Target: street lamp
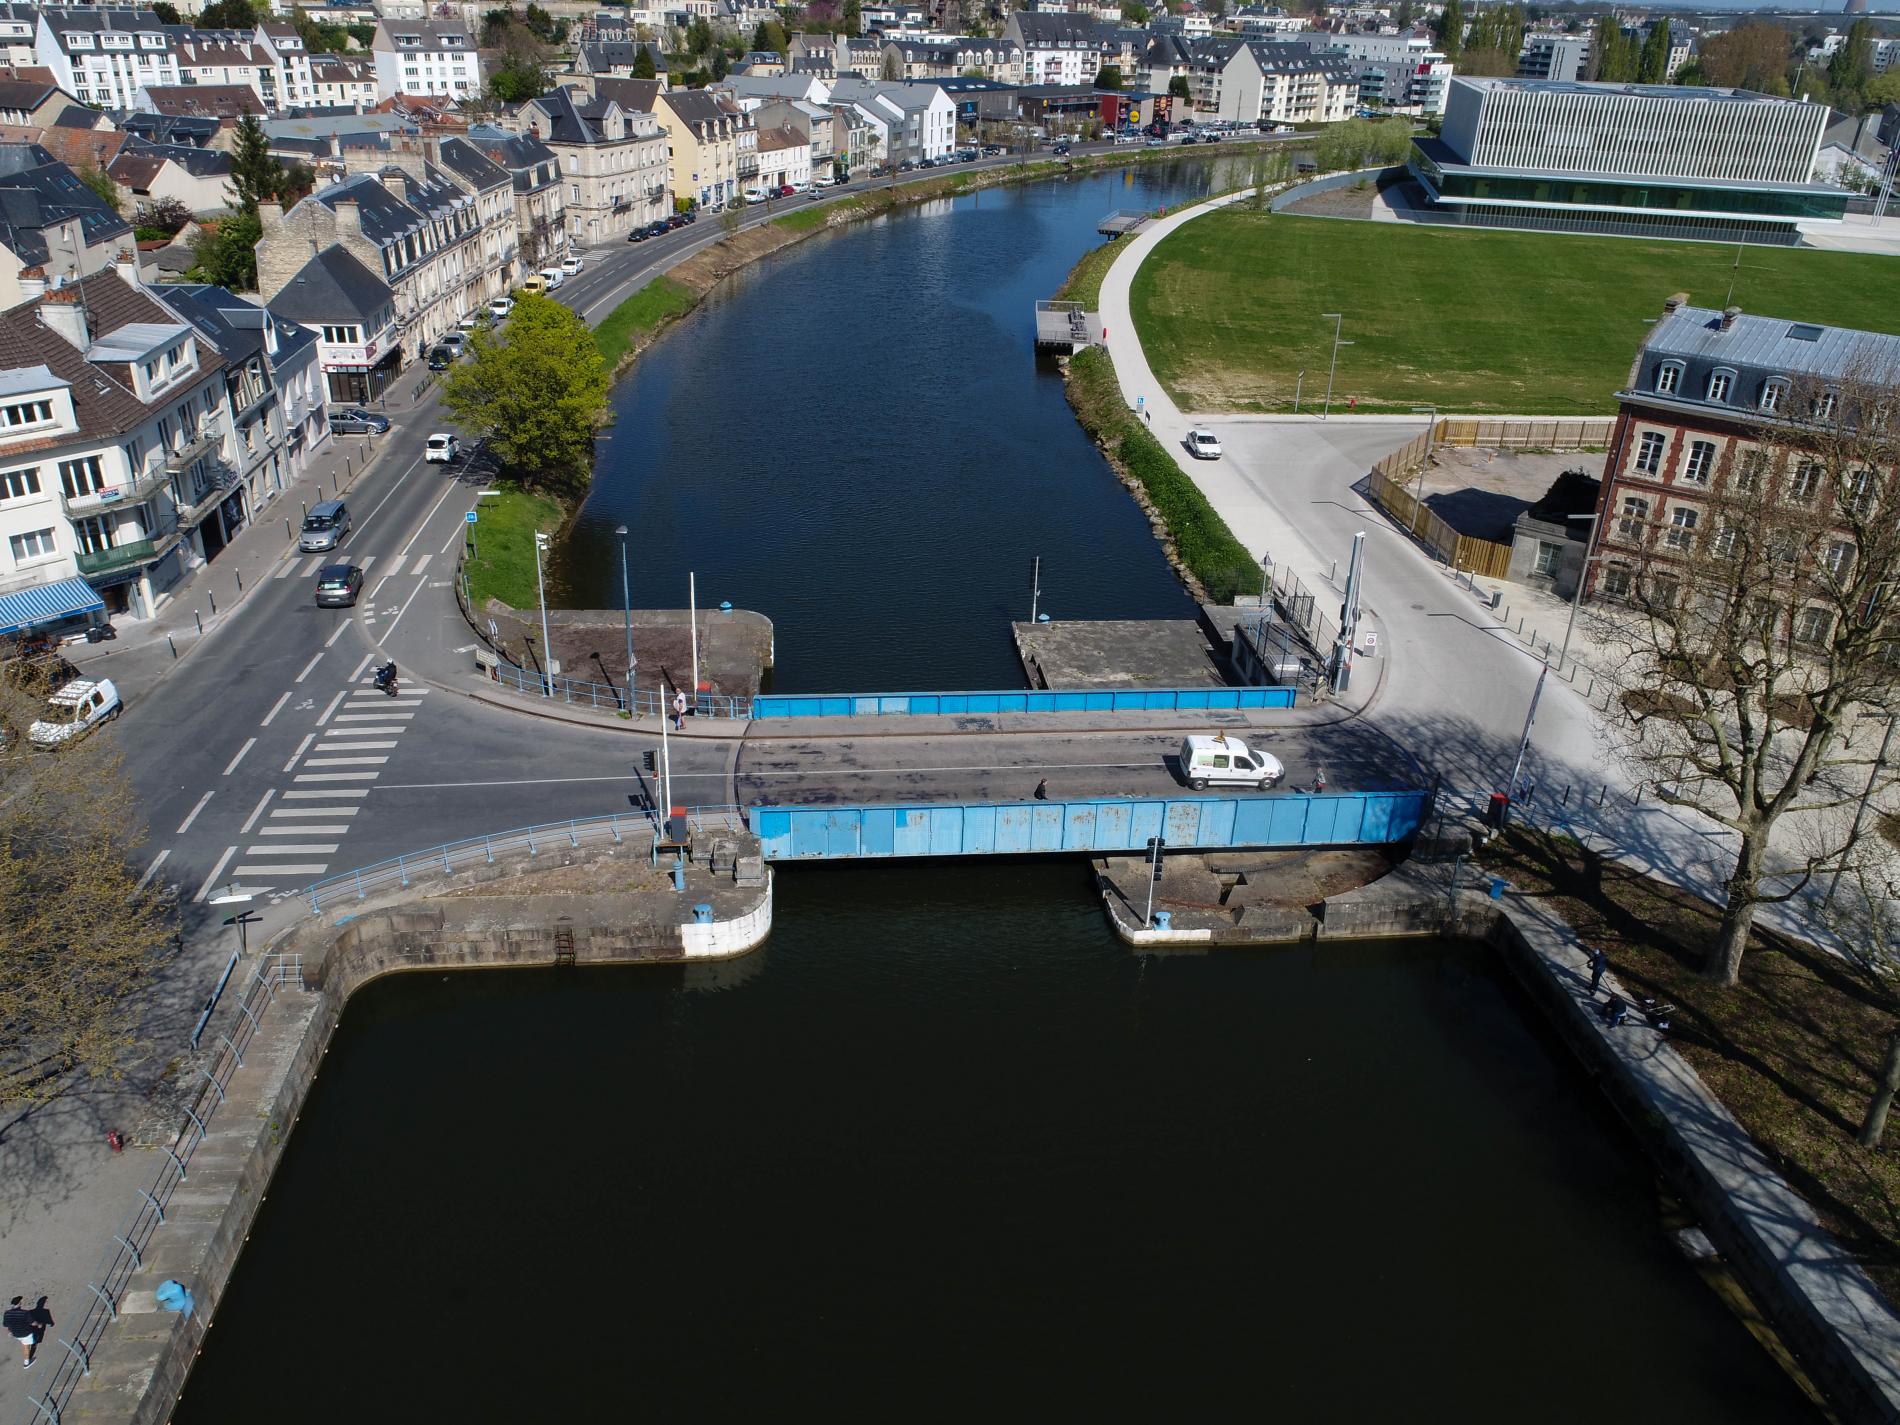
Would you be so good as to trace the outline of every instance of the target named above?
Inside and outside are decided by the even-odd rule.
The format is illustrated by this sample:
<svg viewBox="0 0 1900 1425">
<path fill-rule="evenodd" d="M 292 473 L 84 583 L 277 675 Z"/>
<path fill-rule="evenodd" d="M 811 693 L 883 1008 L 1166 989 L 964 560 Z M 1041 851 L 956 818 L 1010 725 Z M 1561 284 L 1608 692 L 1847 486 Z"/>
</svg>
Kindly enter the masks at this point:
<svg viewBox="0 0 1900 1425">
<path fill-rule="evenodd" d="M 1415 492 L 1415 506 L 1422 506 L 1422 486 L 1425 469 L 1429 464 L 1433 451 L 1433 443 L 1438 415 L 1438 408 L 1430 403 L 1412 407 L 1413 413 L 1422 414 L 1429 413 L 1430 417 L 1426 434 L 1427 440 L 1426 448 L 1420 464 L 1419 475 Z M 1417 510 L 1415 507 L 1414 522 L 1414 533 L 1417 528 Z"/>
<path fill-rule="evenodd" d="M 542 556 L 548 545 L 549 538 L 545 533 L 537 531 L 534 537 L 538 596 L 543 637 L 543 673 L 544 695 L 551 698 L 552 690 L 552 668 L 551 645 L 549 639 Z"/>
<path fill-rule="evenodd" d="M 626 660 L 625 678 L 629 714 L 633 714 L 633 686 L 634 664 L 631 629 L 630 587 L 628 579 L 628 565 L 627 542 L 629 531 L 625 524 L 621 524 L 614 530 L 620 541 L 623 582 L 623 608 L 625 612 Z"/>
<path fill-rule="evenodd" d="M 1338 313 L 1323 313 L 1321 317 L 1335 320 L 1336 326 L 1331 357 L 1325 402 L 1322 415 L 1323 420 L 1328 419 L 1336 372 L 1338 352 L 1341 346 L 1355 344 L 1354 342 L 1341 340 L 1340 334 L 1343 324 L 1343 315 Z"/>
</svg>

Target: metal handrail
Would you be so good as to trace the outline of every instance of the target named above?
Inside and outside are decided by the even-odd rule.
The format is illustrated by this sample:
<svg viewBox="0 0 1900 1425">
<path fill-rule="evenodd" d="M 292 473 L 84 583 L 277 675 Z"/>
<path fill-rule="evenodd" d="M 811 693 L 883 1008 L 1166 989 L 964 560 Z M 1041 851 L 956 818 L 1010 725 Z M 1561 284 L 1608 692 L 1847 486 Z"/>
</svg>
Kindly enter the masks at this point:
<svg viewBox="0 0 1900 1425">
<path fill-rule="evenodd" d="M 312 915 L 321 915 L 327 905 L 366 899 L 371 893 L 395 884 L 408 889 L 416 879 L 453 875 L 458 867 L 493 864 L 497 855 L 526 850 L 531 856 L 555 848 L 577 849 L 586 844 L 624 844 L 628 836 L 651 849 L 660 828 L 653 810 L 541 824 L 465 839 L 401 855 L 311 884 L 298 894 L 309 903 Z M 745 831 L 745 812 L 735 804 L 690 807 L 685 814 L 693 831 L 716 827 Z"/>
<path fill-rule="evenodd" d="M 208 1137 L 208 1126 L 225 1100 L 225 1090 L 283 984 L 302 984 L 301 957 L 296 954 L 271 954 L 261 957 L 237 1005 L 237 1013 L 209 1065 L 199 1069 L 200 1086 L 150 1185 L 137 1191 L 137 1201 L 116 1232 L 87 1285 L 87 1306 L 73 1331 L 55 1342 L 62 1350 L 42 1395 L 28 1397 L 26 1420 L 32 1425 L 58 1425 L 62 1410 L 83 1378 L 89 1376 L 93 1353 L 109 1325 L 115 1321 L 133 1276 L 143 1269 L 145 1252 L 180 1184 L 186 1180 L 194 1153 Z"/>
<path fill-rule="evenodd" d="M 628 689 L 609 683 L 598 683 L 557 674 L 548 675 L 502 660 L 492 669 L 494 680 L 526 694 L 609 711 L 628 712 Z M 705 692 L 688 693 L 689 709 L 695 716 L 745 720 L 752 717 L 751 698 Z M 671 698 L 656 689 L 636 689 L 632 691 L 633 716 L 672 715 Z"/>
</svg>

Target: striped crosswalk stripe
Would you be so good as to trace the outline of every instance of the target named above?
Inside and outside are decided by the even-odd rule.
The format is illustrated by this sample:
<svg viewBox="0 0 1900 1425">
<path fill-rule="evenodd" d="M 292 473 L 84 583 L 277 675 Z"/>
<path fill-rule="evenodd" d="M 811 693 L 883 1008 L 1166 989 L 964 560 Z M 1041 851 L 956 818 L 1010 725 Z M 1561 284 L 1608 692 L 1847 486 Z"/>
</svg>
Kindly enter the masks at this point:
<svg viewBox="0 0 1900 1425">
<path fill-rule="evenodd" d="M 305 843 L 277 845 L 250 846 L 245 849 L 245 854 L 253 856 L 260 855 L 275 856 L 326 854 L 334 853 L 338 848 L 339 843 L 329 842 L 327 843 Z"/>
<path fill-rule="evenodd" d="M 293 781 L 301 783 L 331 782 L 349 780 L 374 780 L 378 774 L 374 772 L 336 772 L 338 773 L 296 774 Z"/>
<path fill-rule="evenodd" d="M 358 813 L 360 807 L 339 805 L 331 807 L 291 808 L 278 808 L 269 812 L 269 818 L 352 817 Z"/>
<path fill-rule="evenodd" d="M 287 826 L 268 826 L 258 829 L 255 834 L 262 836 L 279 837 L 318 834 L 341 835 L 347 833 L 350 828 L 348 823 L 339 822 L 334 824 L 315 824 L 303 823 Z"/>
<path fill-rule="evenodd" d="M 327 868 L 327 862 L 318 863 L 248 864 L 238 866 L 233 870 L 233 875 L 258 876 L 293 876 L 304 878 L 321 875 Z"/>
<path fill-rule="evenodd" d="M 328 767 L 382 765 L 388 762 L 388 756 L 368 756 L 361 757 L 319 758 L 311 757 L 304 760 L 304 767 L 315 767 L 324 766 Z"/>
</svg>

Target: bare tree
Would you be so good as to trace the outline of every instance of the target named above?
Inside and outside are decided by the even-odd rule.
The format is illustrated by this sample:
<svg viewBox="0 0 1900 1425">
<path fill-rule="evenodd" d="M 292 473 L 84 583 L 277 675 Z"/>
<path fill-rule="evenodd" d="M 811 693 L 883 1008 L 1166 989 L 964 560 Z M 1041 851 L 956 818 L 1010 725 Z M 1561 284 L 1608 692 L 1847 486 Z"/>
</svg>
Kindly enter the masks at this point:
<svg viewBox="0 0 1900 1425">
<path fill-rule="evenodd" d="M 135 798 L 108 733 L 46 751 L 31 748 L 21 735 L 40 699 L 11 685 L 0 692 L 0 722 L 5 728 L 5 752 L 0 755 L 0 1105 L 42 1102 L 86 1079 L 117 1080 L 140 1057 L 136 992 L 175 944 L 171 910 L 160 887 L 141 887 L 129 860 L 143 839 Z"/>
<path fill-rule="evenodd" d="M 1807 846 L 1779 889 L 1767 889 L 1771 835 L 1780 818 L 1799 808 L 1827 825 L 1845 820 L 1828 814 L 1861 794 L 1872 761 L 1866 743 L 1852 748 L 1841 735 L 1845 724 L 1869 710 L 1899 705 L 1895 582 L 1900 579 L 1900 488 L 1896 488 L 1895 408 L 1900 384 L 1885 370 L 1831 384 L 1797 379 L 1713 473 L 1705 498 L 1661 512 L 1634 505 L 1601 512 L 1606 563 L 1598 588 L 1625 601 L 1599 624 L 1626 684 L 1617 706 L 1622 748 L 1654 779 L 1665 801 L 1696 807 L 1733 831 L 1740 842 L 1726 883 L 1727 903 L 1704 972 L 1718 983 L 1734 984 L 1757 910 L 1799 894 L 1816 871 L 1840 860 L 1844 845 Z"/>
<path fill-rule="evenodd" d="M 1891 1107 L 1900 1090 L 1900 856 L 1883 835 L 1873 834 L 1860 839 L 1847 855 L 1820 909 L 1820 919 L 1833 934 L 1845 959 L 1857 969 L 1892 1021 L 1887 1030 L 1873 1088 L 1856 1135 L 1859 1145 L 1873 1150 L 1880 1146 Z"/>
</svg>

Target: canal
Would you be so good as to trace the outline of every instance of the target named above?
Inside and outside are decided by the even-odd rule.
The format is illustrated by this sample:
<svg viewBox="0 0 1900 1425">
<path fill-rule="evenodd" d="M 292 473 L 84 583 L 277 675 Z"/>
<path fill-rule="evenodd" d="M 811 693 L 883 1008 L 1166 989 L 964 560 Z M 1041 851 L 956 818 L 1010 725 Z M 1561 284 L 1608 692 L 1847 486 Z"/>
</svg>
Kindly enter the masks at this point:
<svg viewBox="0 0 1900 1425">
<path fill-rule="evenodd" d="M 1107 933 L 1083 867 L 1040 861 L 983 867 L 798 867 L 780 873 L 774 938 L 755 957 L 718 968 L 419 974 L 376 983 L 350 1006 L 175 1418 L 179 1425 L 361 1421 L 868 1418 L 1200 1418 L 1259 1411 L 1297 1421 L 1783 1422 L 1810 1418 L 1794 1390 L 1666 1242 L 1650 1169 L 1490 954 L 1475 946 L 1402 942 L 1138 958 Z"/>
<path fill-rule="evenodd" d="M 551 565 L 558 603 L 572 607 L 620 607 L 619 524 L 628 525 L 635 606 L 684 607 L 689 569 L 697 571 L 700 598 L 758 610 L 776 622 L 778 691 L 953 689 L 1022 686 L 1008 624 L 1029 618 L 1032 558 L 1043 557 L 1043 610 L 1058 618 L 1192 618 L 1193 607 L 1138 509 L 1071 415 L 1056 365 L 1033 354 L 1033 302 L 1052 296 L 1111 209 L 1167 206 L 1201 195 L 1238 160 L 1182 161 L 987 191 L 905 209 L 804 243 L 741 272 L 644 356 L 614 393 L 615 422 L 601 448 L 594 489 Z"/>
<path fill-rule="evenodd" d="M 1111 937 L 1082 866 L 1005 860 L 987 865 L 789 867 L 777 879 L 776 931 L 763 951 L 728 966 L 405 976 L 372 985 L 350 1005 L 175 1417 L 179 1423 L 685 1418 L 1177 1417 L 1263 1410 L 1296 1420 L 1778 1422 L 1811 1418 L 1797 1393 L 1667 1243 L 1652 1170 L 1486 950 L 1418 942 L 1139 957 Z M 1207 186 L 1206 166 L 1185 164 L 1000 191 L 910 211 L 798 247 L 733 282 L 657 347 L 619 390 L 611 458 L 557 565 L 572 604 L 613 605 L 618 555 L 603 534 L 622 520 L 637 530 L 636 601 L 677 605 L 694 568 L 704 597 L 757 608 L 777 620 L 781 688 L 1016 686 L 1007 622 L 1027 615 L 1029 558 L 1043 555 L 1048 608 L 1061 617 L 1187 617 L 1190 607 L 1148 531 L 1029 354 L 1030 303 L 1052 292 L 1108 209 L 1177 201 Z"/>
</svg>

